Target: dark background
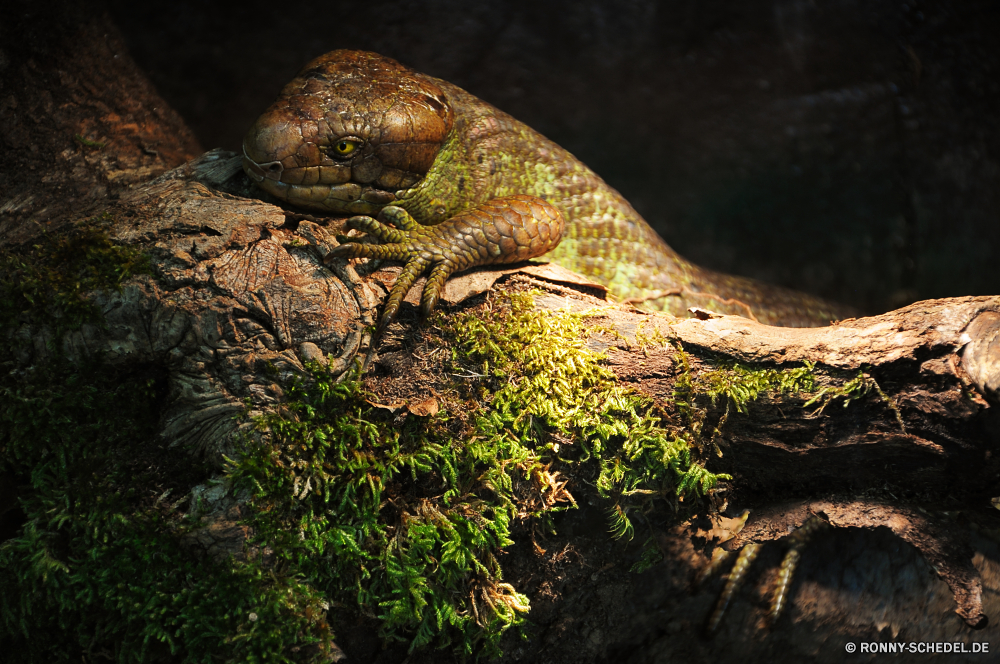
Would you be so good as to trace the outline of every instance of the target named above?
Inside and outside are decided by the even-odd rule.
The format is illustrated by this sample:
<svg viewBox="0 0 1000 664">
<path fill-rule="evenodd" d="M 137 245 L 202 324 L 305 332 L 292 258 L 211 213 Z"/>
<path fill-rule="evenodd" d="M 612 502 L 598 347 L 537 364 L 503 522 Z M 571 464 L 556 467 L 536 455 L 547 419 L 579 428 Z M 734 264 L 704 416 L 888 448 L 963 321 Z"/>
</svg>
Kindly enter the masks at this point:
<svg viewBox="0 0 1000 664">
<path fill-rule="evenodd" d="M 193 129 L 204 146 L 238 150 L 243 132 L 307 60 L 337 47 L 373 50 L 468 89 L 565 146 L 625 195 L 674 248 L 699 264 L 806 290 L 875 312 L 931 297 L 1000 293 L 998 187 L 1000 180 L 998 53 L 1000 10 L 995 2 L 894 2 L 883 0 L 681 0 L 672 2 L 583 0 L 468 2 L 462 0 L 212 4 L 191 0 L 157 3 L 111 0 L 109 7 L 137 62 Z"/>
</svg>

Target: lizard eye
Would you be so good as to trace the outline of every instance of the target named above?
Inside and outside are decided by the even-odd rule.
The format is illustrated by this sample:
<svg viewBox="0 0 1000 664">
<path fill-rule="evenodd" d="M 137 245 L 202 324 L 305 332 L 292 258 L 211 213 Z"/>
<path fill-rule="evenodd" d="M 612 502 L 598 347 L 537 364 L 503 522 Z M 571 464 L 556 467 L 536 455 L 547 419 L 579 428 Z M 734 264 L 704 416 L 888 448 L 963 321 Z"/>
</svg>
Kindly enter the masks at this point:
<svg viewBox="0 0 1000 664">
<path fill-rule="evenodd" d="M 360 145 L 360 141 L 349 139 L 340 139 L 333 144 L 331 151 L 333 157 L 347 157 L 354 153 Z"/>
</svg>

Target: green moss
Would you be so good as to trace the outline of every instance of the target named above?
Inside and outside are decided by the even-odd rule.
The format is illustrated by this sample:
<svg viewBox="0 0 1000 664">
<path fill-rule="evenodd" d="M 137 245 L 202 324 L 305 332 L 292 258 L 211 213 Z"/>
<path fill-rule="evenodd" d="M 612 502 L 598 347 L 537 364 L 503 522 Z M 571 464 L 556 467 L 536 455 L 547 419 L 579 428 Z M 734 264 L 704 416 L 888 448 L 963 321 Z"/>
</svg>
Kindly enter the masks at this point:
<svg viewBox="0 0 1000 664">
<path fill-rule="evenodd" d="M 813 395 L 803 404 L 804 408 L 816 407 L 814 415 L 820 414 L 826 407 L 839 399 L 845 407 L 873 392 L 894 412 L 898 422 L 905 432 L 901 414 L 896 404 L 881 388 L 865 367 L 855 373 L 832 369 L 818 370 L 814 362 L 804 361 L 800 367 L 779 370 L 766 366 L 727 361 L 717 368 L 704 373 L 689 387 L 692 391 L 708 396 L 714 405 L 720 397 L 735 407 L 738 413 L 745 413 L 747 405 L 763 394 L 807 393 Z"/>
<path fill-rule="evenodd" d="M 106 142 L 100 142 L 91 140 L 86 138 L 80 134 L 75 134 L 74 139 L 84 146 L 89 148 L 100 149 L 104 148 L 106 146 Z"/>
<path fill-rule="evenodd" d="M 153 367 L 137 367 L 123 373 L 97 363 L 71 367 L 61 359 L 30 367 L 17 367 L 7 358 L 0 358 L 0 478 L 16 483 L 22 523 L 16 535 L 0 543 L 0 648 L 5 662 L 150 661 L 171 655 L 189 662 L 306 661 L 319 659 L 331 637 L 318 593 L 298 579 L 265 570 L 258 562 L 212 561 L 185 544 L 184 536 L 198 525 L 178 510 L 193 486 L 210 472 L 185 451 L 168 447 L 157 435 L 159 408 L 165 395 L 165 376 Z M 23 323 L 48 326 L 60 335 L 85 323 L 101 324 L 100 314 L 85 296 L 93 290 L 117 288 L 128 276 L 148 269 L 141 253 L 113 244 L 100 229 L 109 219 L 101 217 L 61 237 L 45 237 L 25 252 L 0 256 L 0 319 L 5 328 Z"/>
<path fill-rule="evenodd" d="M 103 230 L 110 221 L 110 215 L 105 213 L 76 226 L 73 230 L 55 235 L 44 234 L 32 245 L 15 252 L 7 251 L 0 255 L 0 329 L 12 329 L 22 323 L 51 325 L 55 339 L 87 322 L 101 324 L 100 313 L 87 296 L 94 291 L 116 289 L 130 276 L 151 272 L 147 257 L 137 249 L 114 243 Z"/>
<path fill-rule="evenodd" d="M 231 463 L 229 473 L 235 489 L 250 494 L 258 545 L 272 548 L 282 568 L 305 579 L 328 599 L 380 619 L 383 638 L 409 641 L 410 649 L 431 645 L 483 656 L 495 655 L 502 632 L 522 622 L 529 600 L 503 580 L 498 553 L 512 542 L 512 526 L 521 519 L 546 518 L 574 503 L 561 472 L 592 473 L 600 493 L 609 499 L 615 536 L 632 536 L 628 513 L 659 497 L 675 501 L 679 495 L 702 495 L 720 479 L 695 462 L 691 448 L 649 398 L 619 385 L 602 363 L 605 357 L 584 348 L 584 318 L 579 315 L 535 310 L 529 297 L 514 296 L 494 308 L 488 321 L 473 313 L 440 322 L 453 350 L 451 374 L 463 377 L 454 387 L 465 399 L 448 402 L 433 418 L 408 417 L 401 425 L 388 410 L 376 408 L 357 381 L 341 381 L 312 364 L 309 378 L 286 387 L 289 400 L 281 411 L 258 419 L 259 433 Z"/>
<path fill-rule="evenodd" d="M 65 367 L 54 362 L 29 372 L 8 371 L 0 381 L 0 470 L 17 478 L 25 523 L 17 535 L 0 545 L 0 645 L 13 661 L 60 661 L 100 655 L 119 662 L 142 661 L 170 654 L 188 661 L 321 661 L 333 636 L 325 615 L 331 604 L 378 619 L 383 638 L 482 656 L 496 655 L 502 633 L 523 623 L 529 600 L 504 580 L 500 561 L 518 523 L 537 518 L 550 528 L 552 514 L 575 504 L 565 478 L 587 479 L 606 500 L 613 537 L 633 537 L 633 516 L 661 499 L 676 508 L 679 501 L 706 495 L 725 477 L 704 469 L 705 409 L 698 400 L 723 398 L 739 412 L 762 393 L 795 390 L 816 394 L 811 404 L 858 398 L 877 386 L 866 374 L 819 389 L 813 365 L 785 371 L 728 363 L 695 378 L 680 346 L 676 355 L 680 372 L 673 403 L 661 404 L 617 382 L 601 354 L 586 349 L 585 338 L 596 331 L 580 314 L 537 311 L 528 296 L 508 296 L 482 311 L 438 320 L 451 352 L 452 393 L 435 416 L 405 418 L 374 406 L 356 377 L 345 381 L 313 363 L 305 376 L 285 386 L 287 399 L 280 409 L 263 417 L 226 468 L 233 495 L 249 501 L 250 559 L 210 560 L 184 543 L 198 521 L 178 508 L 210 471 L 155 437 L 165 378 L 151 367 L 120 375 L 103 366 Z M 118 286 L 129 276 L 148 269 L 141 254 L 116 246 L 100 233 L 99 220 L 66 238 L 44 239 L 23 256 L 1 258 L 0 315 L 5 325 L 36 322 L 64 331 L 100 319 L 85 294 Z M 646 569 L 662 558 L 648 539 L 635 569 Z M 637 339 L 644 346 L 666 342 L 658 333 Z"/>
<path fill-rule="evenodd" d="M 457 320 L 456 335 L 464 349 L 465 359 L 480 362 L 481 373 L 492 379 L 489 415 L 476 424 L 482 435 L 495 438 L 514 437 L 522 449 L 534 452 L 538 463 L 545 462 L 551 452 L 558 452 L 563 460 L 577 464 L 596 463 L 599 468 L 595 483 L 601 494 L 613 501 L 609 508 L 614 536 L 632 536 L 632 526 L 627 514 L 638 505 L 647 506 L 652 498 L 664 498 L 672 502 L 687 495 L 705 495 L 725 476 L 713 475 L 696 462 L 685 428 L 644 394 L 619 384 L 612 373 L 602 366 L 605 356 L 586 349 L 584 345 L 590 331 L 582 314 L 537 311 L 526 295 L 511 297 L 509 312 L 488 322 L 471 315 Z M 569 437 L 582 452 L 574 455 L 549 441 L 553 431 Z"/>
<path fill-rule="evenodd" d="M 498 636 L 519 621 L 528 601 L 502 581 L 496 551 L 511 543 L 508 529 L 517 512 L 508 484 L 491 485 L 490 477 L 499 467 L 518 462 L 510 454 L 475 441 L 457 441 L 444 411 L 428 419 L 409 418 L 400 427 L 390 412 L 372 407 L 357 381 L 336 382 L 336 378 L 313 364 L 311 379 L 288 387 L 289 401 L 281 412 L 259 418 L 258 425 L 265 435 L 248 443 L 229 470 L 235 487 L 250 494 L 258 543 L 271 547 L 282 565 L 307 579 L 329 599 L 380 619 L 383 638 L 410 641 L 411 650 L 424 645 L 452 646 L 462 652 L 494 653 Z"/>
<path fill-rule="evenodd" d="M 0 544 L 0 646 L 6 662 L 80 661 L 82 653 L 122 662 L 139 662 L 170 653 L 192 662 L 294 661 L 294 649 L 329 640 L 317 593 L 297 579 L 268 573 L 255 563 L 214 562 L 183 545 L 183 536 L 195 525 L 176 510 L 193 484 L 204 479 L 206 471 L 180 450 L 172 450 L 156 440 L 157 406 L 163 396 L 162 377 L 149 370 L 120 375 L 101 367 L 62 371 L 52 366 L 44 378 L 6 377 L 0 387 L 0 471 L 17 478 L 25 522 L 16 536 Z M 182 500 L 172 504 L 163 498 L 171 493 Z"/>
<path fill-rule="evenodd" d="M 830 404 L 838 399 L 842 399 L 844 408 L 848 407 L 852 401 L 861 399 L 874 390 L 878 396 L 893 412 L 896 420 L 902 432 L 906 433 L 905 425 L 896 401 L 888 396 L 864 367 L 849 377 L 843 376 L 840 381 L 818 390 L 812 398 L 803 405 L 807 407 L 818 405 L 814 414 L 819 415 Z"/>
<path fill-rule="evenodd" d="M 696 378 L 692 375 L 687 355 L 679 342 L 673 342 L 676 350 L 675 360 L 681 369 L 675 388 L 675 398 L 678 409 L 685 417 L 695 445 L 700 449 L 711 449 L 718 456 L 723 456 L 716 441 L 729 418 L 731 405 L 739 413 L 746 413 L 747 405 L 764 394 L 780 393 L 816 392 L 817 378 L 814 364 L 807 361 L 801 367 L 779 370 L 769 367 L 724 360 L 715 368 L 704 372 Z M 699 397 L 707 397 L 714 406 L 720 399 L 724 400 L 725 408 L 715 425 L 707 436 L 703 435 L 703 428 L 707 413 L 706 409 L 697 405 Z"/>
<path fill-rule="evenodd" d="M 656 542 L 655 537 L 649 537 L 644 543 L 640 555 L 639 560 L 632 565 L 629 571 L 636 574 L 641 573 L 653 567 L 663 561 L 664 557 L 662 552 Z"/>
<path fill-rule="evenodd" d="M 745 413 L 747 404 L 765 393 L 779 393 L 815 392 L 817 388 L 815 365 L 807 361 L 800 367 L 790 369 L 778 370 L 769 367 L 753 366 L 741 363 L 728 363 L 724 367 L 706 372 L 700 378 L 698 382 L 702 393 L 706 394 L 713 402 L 722 397 L 735 406 L 737 412 Z"/>
<path fill-rule="evenodd" d="M 679 342 L 672 341 L 676 350 L 675 359 L 681 371 L 676 383 L 674 398 L 678 411 L 683 415 L 695 446 L 699 448 L 711 447 L 718 455 L 723 456 L 715 441 L 728 420 L 731 406 L 739 413 L 746 413 L 748 405 L 762 395 L 798 393 L 807 397 L 802 404 L 803 408 L 814 408 L 811 417 L 819 416 L 830 404 L 840 400 L 844 408 L 873 392 L 892 410 L 902 432 L 907 432 L 897 402 L 882 390 L 868 368 L 863 367 L 855 373 L 826 367 L 820 370 L 814 362 L 804 361 L 802 366 L 779 370 L 772 367 L 723 359 L 714 367 L 695 377 L 691 371 L 688 357 Z M 698 406 L 698 400 L 706 397 L 715 405 L 720 400 L 724 401 L 725 409 L 707 437 L 701 434 L 707 412 L 705 408 Z"/>
<path fill-rule="evenodd" d="M 662 347 L 667 345 L 671 342 L 662 332 L 658 327 L 653 327 L 652 332 L 645 332 L 646 321 L 641 321 L 637 327 L 635 335 L 636 342 L 642 348 L 644 352 L 648 352 L 648 347 Z"/>
</svg>

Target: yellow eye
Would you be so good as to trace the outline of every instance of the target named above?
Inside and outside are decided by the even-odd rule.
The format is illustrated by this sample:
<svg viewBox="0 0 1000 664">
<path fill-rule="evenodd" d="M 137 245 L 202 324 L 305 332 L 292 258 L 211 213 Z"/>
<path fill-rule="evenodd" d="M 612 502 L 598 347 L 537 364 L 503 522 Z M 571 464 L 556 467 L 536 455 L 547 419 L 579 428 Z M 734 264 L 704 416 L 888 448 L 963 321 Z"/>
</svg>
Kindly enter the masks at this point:
<svg viewBox="0 0 1000 664">
<path fill-rule="evenodd" d="M 343 139 L 333 144 L 333 152 L 335 156 L 344 157 L 348 156 L 355 152 L 359 146 L 358 142 L 353 140 Z"/>
</svg>

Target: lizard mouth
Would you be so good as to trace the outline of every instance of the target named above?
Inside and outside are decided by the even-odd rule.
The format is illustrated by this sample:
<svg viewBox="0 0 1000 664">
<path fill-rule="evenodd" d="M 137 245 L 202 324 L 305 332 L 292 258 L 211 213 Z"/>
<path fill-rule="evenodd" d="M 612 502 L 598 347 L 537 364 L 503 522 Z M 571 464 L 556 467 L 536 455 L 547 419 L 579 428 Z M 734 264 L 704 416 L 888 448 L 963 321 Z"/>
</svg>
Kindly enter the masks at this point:
<svg viewBox="0 0 1000 664">
<path fill-rule="evenodd" d="M 376 214 L 381 208 L 394 202 L 397 198 L 393 192 L 354 182 L 344 182 L 336 184 L 328 184 L 314 181 L 314 184 L 296 184 L 281 180 L 286 170 L 281 161 L 257 162 L 248 153 L 244 144 L 243 153 L 243 168 L 248 177 L 262 189 L 276 197 L 293 205 L 306 208 L 344 214 Z M 319 171 L 319 167 L 303 167 L 305 181 L 310 180 L 308 171 L 314 169 Z"/>
<path fill-rule="evenodd" d="M 246 150 L 245 144 L 243 147 L 243 168 L 247 175 L 257 184 L 261 184 L 266 177 L 280 182 L 282 173 L 284 168 L 279 161 L 272 161 L 259 164 L 247 155 Z"/>
</svg>

